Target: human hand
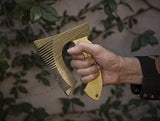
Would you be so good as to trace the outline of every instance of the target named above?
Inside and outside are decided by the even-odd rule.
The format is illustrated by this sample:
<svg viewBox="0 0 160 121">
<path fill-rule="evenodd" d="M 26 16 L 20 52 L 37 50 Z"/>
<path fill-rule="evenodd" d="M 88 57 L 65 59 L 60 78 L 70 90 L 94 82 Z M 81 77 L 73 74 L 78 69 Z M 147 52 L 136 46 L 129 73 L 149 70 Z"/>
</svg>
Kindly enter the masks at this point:
<svg viewBox="0 0 160 121">
<path fill-rule="evenodd" d="M 109 84 L 115 84 L 120 83 L 119 81 L 120 75 L 121 63 L 123 59 L 122 57 L 115 54 L 107 50 L 101 46 L 96 44 L 91 44 L 83 42 L 80 42 L 80 43 L 73 47 L 69 49 L 68 48 L 68 53 L 72 55 L 73 59 L 71 62 L 71 66 L 77 68 L 77 73 L 81 76 L 81 80 L 83 83 L 87 83 L 97 78 L 99 74 L 99 70 L 101 70 L 102 74 L 103 83 L 104 85 Z M 87 57 L 86 59 L 82 53 L 83 52 L 88 53 L 92 56 L 91 57 Z"/>
</svg>

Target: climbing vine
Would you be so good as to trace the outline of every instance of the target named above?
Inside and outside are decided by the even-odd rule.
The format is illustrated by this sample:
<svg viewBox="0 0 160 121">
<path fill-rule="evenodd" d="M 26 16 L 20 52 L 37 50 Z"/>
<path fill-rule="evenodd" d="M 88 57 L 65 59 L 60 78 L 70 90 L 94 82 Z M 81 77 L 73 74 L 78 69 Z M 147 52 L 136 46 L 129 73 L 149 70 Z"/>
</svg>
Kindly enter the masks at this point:
<svg viewBox="0 0 160 121">
<path fill-rule="evenodd" d="M 148 45 L 154 46 L 158 44 L 158 41 L 153 30 L 150 29 L 140 33 L 133 32 L 131 29 L 135 25 L 139 23 L 136 17 L 143 14 L 148 11 L 153 10 L 160 12 L 160 8 L 155 7 L 146 0 L 142 0 L 147 7 L 148 8 L 142 8 L 136 11 L 126 2 L 122 0 L 101 0 L 96 4 L 91 6 L 91 3 L 87 3 L 76 15 L 69 15 L 66 9 L 62 15 L 58 15 L 57 10 L 52 6 L 59 0 L 0 0 L 0 26 L 6 28 L 4 32 L 1 28 L 0 31 L 0 84 L 6 79 L 12 77 L 13 81 L 12 87 L 9 89 L 10 96 L 8 97 L 5 96 L 2 90 L 0 90 L 0 121 L 6 121 L 8 115 L 18 116 L 25 113 L 24 121 L 44 121 L 48 116 L 53 117 L 57 115 L 64 116 L 68 114 L 79 114 L 88 113 L 94 116 L 90 119 L 93 121 L 106 121 L 104 120 L 112 121 L 135 120 L 135 118 L 132 114 L 133 110 L 139 107 L 146 106 L 148 107 L 145 115 L 136 120 L 143 121 L 156 121 L 160 120 L 160 116 L 157 114 L 160 110 L 160 105 L 156 105 L 151 102 L 141 100 L 137 99 L 131 99 L 126 103 L 122 103 L 121 98 L 123 97 L 124 89 L 125 85 L 116 85 L 110 89 L 110 94 L 104 103 L 100 105 L 100 107 L 96 109 L 85 111 L 77 111 L 75 106 L 85 107 L 85 103 L 79 98 L 75 97 L 69 99 L 67 98 L 60 98 L 59 100 L 62 105 L 62 113 L 50 115 L 46 112 L 44 108 L 40 107 L 34 107 L 31 103 L 27 102 L 16 102 L 20 94 L 24 95 L 30 93 L 26 86 L 28 81 L 25 77 L 28 71 L 30 71 L 34 67 L 40 70 L 40 72 L 35 74 L 35 79 L 46 87 L 50 86 L 50 82 L 48 78 L 47 78 L 50 74 L 50 72 L 44 68 L 44 64 L 39 55 L 31 49 L 28 53 L 24 53 L 18 50 L 13 54 L 10 48 L 16 48 L 20 46 L 29 45 L 33 45 L 33 41 L 40 38 L 41 34 L 48 38 L 48 32 L 53 31 L 58 34 L 62 28 L 66 25 L 73 22 L 79 22 L 82 20 L 86 19 L 87 13 L 91 12 L 93 15 L 95 11 L 104 11 L 105 15 L 106 15 L 104 20 L 101 20 L 105 30 L 99 30 L 95 27 L 92 28 L 90 33 L 89 40 L 93 40 L 100 36 L 102 36 L 104 40 L 109 36 L 115 33 L 112 28 L 117 28 L 118 32 L 123 32 L 124 29 L 136 36 L 132 39 L 131 50 L 132 52 L 136 51 Z M 118 12 L 118 7 L 122 5 L 126 7 L 134 14 L 129 15 L 122 19 Z M 76 87 L 73 92 L 74 96 L 79 93 L 82 97 L 84 93 L 85 84 L 83 84 Z M 37 26 L 39 32 L 34 33 L 32 28 L 33 24 Z M 63 119 L 66 121 L 74 121 L 71 119 Z M 16 71 L 14 71 L 18 68 L 21 68 Z M 19 23 L 17 27 L 17 22 Z M 13 35 L 13 37 L 9 37 Z"/>
</svg>

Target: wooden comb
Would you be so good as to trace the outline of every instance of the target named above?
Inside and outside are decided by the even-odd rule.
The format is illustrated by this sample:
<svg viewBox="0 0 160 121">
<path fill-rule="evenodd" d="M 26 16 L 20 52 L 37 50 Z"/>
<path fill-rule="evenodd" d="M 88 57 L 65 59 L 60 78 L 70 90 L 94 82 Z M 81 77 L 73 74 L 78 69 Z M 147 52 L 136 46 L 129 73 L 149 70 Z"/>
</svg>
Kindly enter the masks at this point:
<svg viewBox="0 0 160 121">
<path fill-rule="evenodd" d="M 34 43 L 40 55 L 47 66 L 52 70 L 57 70 L 56 72 L 60 75 L 61 75 L 60 79 L 57 80 L 58 83 L 63 90 L 67 95 L 69 95 L 75 86 L 75 85 L 77 81 L 67 67 L 64 62 L 62 54 L 62 51 L 64 47 L 67 43 L 72 42 L 76 44 L 80 42 L 81 41 L 91 43 L 87 38 L 87 37 L 89 34 L 89 27 L 87 23 L 85 23 L 62 33 L 46 38 L 34 41 Z M 90 97 L 95 100 L 99 100 L 101 94 L 102 88 L 102 81 L 101 70 L 98 78 L 88 83 L 84 90 L 86 94 Z M 90 55 L 91 54 L 83 53 L 85 57 L 89 57 Z"/>
</svg>

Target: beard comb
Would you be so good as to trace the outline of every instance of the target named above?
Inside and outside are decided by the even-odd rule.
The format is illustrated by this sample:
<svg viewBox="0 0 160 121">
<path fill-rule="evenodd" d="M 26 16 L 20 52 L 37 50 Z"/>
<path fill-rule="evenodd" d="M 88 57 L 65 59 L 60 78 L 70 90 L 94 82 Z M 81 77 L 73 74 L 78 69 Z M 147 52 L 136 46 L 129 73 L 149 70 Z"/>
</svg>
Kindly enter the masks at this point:
<svg viewBox="0 0 160 121">
<path fill-rule="evenodd" d="M 42 58 L 42 59 L 47 66 L 56 73 L 56 76 L 57 80 L 56 80 L 61 88 L 65 93 L 68 96 L 74 88 L 77 82 L 77 81 L 68 68 L 65 63 L 63 57 L 62 52 L 64 47 L 67 43 L 72 42 L 75 44 L 77 44 L 82 41 L 85 42 L 91 43 L 87 38 L 87 37 L 89 34 L 89 26 L 86 22 L 85 24 L 80 25 L 64 32 L 47 38 L 36 40 L 35 39 L 34 44 L 39 54 Z M 84 90 L 87 95 L 91 98 L 95 100 L 99 100 L 101 94 L 102 88 L 102 78 L 101 71 L 98 72 L 100 73 L 99 76 L 94 80 L 93 80 L 87 84 Z M 90 57 L 92 55 L 82 52 L 86 59 L 86 57 Z"/>
</svg>

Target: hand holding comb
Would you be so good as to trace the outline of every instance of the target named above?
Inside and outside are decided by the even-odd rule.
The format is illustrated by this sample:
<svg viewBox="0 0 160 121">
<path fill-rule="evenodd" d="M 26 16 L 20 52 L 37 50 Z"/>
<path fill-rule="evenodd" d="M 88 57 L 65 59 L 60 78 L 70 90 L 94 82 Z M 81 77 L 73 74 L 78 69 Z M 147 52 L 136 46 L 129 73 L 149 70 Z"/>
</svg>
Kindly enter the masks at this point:
<svg viewBox="0 0 160 121">
<path fill-rule="evenodd" d="M 40 55 L 45 63 L 51 70 L 56 68 L 60 76 L 61 74 L 62 82 L 61 80 L 57 80 L 59 85 L 66 94 L 69 95 L 74 88 L 77 81 L 69 70 L 66 66 L 63 59 L 62 52 L 62 51 L 64 47 L 67 43 L 72 42 L 76 44 L 82 41 L 85 42 L 91 43 L 87 38 L 87 37 L 89 34 L 89 27 L 87 23 L 85 23 L 62 33 L 46 38 L 34 41 L 34 43 Z M 98 73 L 100 73 L 98 77 L 94 80 L 88 83 L 84 90 L 86 94 L 90 97 L 95 100 L 99 100 L 101 94 L 102 88 L 102 80 L 101 71 Z M 91 54 L 85 53 L 83 53 L 85 57 L 89 57 L 90 55 Z"/>
</svg>

